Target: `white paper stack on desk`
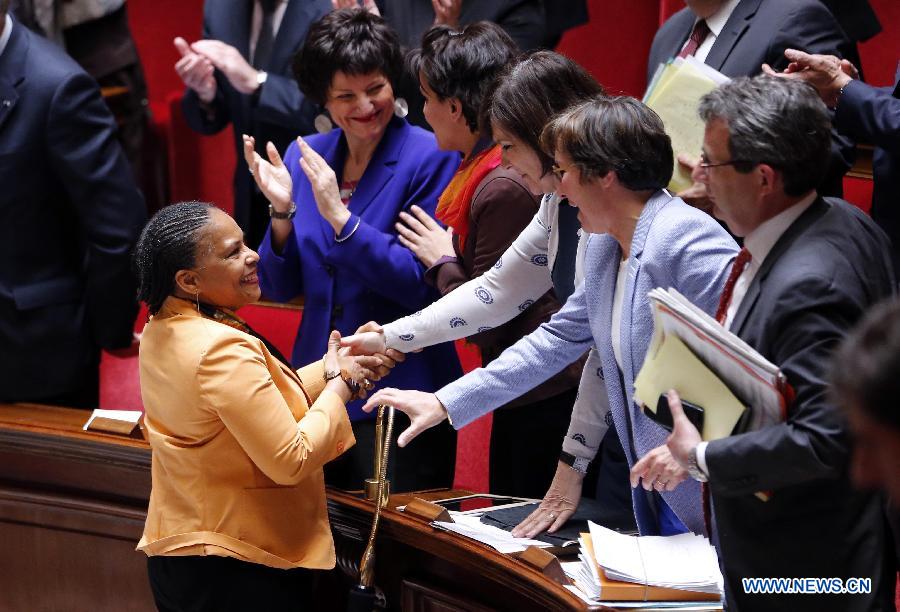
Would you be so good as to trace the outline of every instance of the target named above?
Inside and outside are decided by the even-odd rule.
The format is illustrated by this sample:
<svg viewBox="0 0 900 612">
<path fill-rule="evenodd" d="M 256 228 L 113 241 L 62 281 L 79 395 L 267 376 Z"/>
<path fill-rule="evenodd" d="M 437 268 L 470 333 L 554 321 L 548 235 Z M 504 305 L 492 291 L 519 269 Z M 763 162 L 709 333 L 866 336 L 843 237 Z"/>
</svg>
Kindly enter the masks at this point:
<svg viewBox="0 0 900 612">
<path fill-rule="evenodd" d="M 674 154 L 686 153 L 695 157 L 700 153 L 704 131 L 704 125 L 697 113 L 700 99 L 704 95 L 730 79 L 692 56 L 685 58 L 677 58 L 659 66 L 645 94 L 643 101 L 659 115 L 663 122 L 666 132 L 671 137 Z M 677 163 L 669 188 L 673 192 L 681 191 L 692 185 L 691 174 Z"/>
<path fill-rule="evenodd" d="M 565 564 L 564 569 L 588 598 L 594 601 L 613 602 L 619 601 L 674 602 L 689 606 L 691 602 L 720 602 L 722 594 L 723 583 L 715 551 L 706 538 L 690 533 L 673 536 L 633 536 L 621 534 L 589 522 L 590 534 L 583 534 L 579 565 Z"/>
<path fill-rule="evenodd" d="M 703 440 L 711 440 L 764 427 L 784 421 L 793 393 L 782 372 L 746 343 L 692 304 L 674 289 L 665 290 L 658 288 L 649 292 L 654 318 L 654 334 L 643 365 L 635 381 L 634 399 L 637 403 L 655 411 L 659 396 L 674 388 L 683 399 L 701 407 L 704 412 Z"/>
</svg>

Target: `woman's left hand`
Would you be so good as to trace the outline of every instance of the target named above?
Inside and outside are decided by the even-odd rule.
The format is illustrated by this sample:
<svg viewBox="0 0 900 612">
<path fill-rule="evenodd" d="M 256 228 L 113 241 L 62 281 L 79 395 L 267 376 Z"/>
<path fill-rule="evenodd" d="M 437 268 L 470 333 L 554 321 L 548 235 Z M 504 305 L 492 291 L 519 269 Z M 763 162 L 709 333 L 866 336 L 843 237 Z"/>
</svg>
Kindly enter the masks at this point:
<svg viewBox="0 0 900 612">
<path fill-rule="evenodd" d="M 399 447 L 404 447 L 417 436 L 427 429 L 437 425 L 447 418 L 447 411 L 435 394 L 412 390 L 403 390 L 392 388 L 385 388 L 376 392 L 362 407 L 363 411 L 369 413 L 379 405 L 389 405 L 403 412 L 409 417 L 411 422 L 410 426 L 398 436 L 397 441 Z"/>
<path fill-rule="evenodd" d="M 434 219 L 418 206 L 414 205 L 410 207 L 411 214 L 402 211 L 399 215 L 400 221 L 394 225 L 397 230 L 400 243 L 411 250 L 424 265 L 430 268 L 443 256 L 455 257 L 455 252 L 452 239 L 452 228 L 443 229 Z"/>
<path fill-rule="evenodd" d="M 318 211 L 322 216 L 332 227 L 336 235 L 340 233 L 350 217 L 350 213 L 341 200 L 335 173 L 325 160 L 306 143 L 302 138 L 298 136 L 297 141 L 301 154 L 299 164 L 310 182 Z"/>
</svg>

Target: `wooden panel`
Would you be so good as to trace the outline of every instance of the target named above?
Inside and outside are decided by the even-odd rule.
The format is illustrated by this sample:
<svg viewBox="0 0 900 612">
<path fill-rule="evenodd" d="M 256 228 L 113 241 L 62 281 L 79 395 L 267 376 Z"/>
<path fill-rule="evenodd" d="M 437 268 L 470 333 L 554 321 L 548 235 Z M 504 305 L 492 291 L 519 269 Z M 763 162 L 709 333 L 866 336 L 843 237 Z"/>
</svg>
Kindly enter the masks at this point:
<svg viewBox="0 0 900 612">
<path fill-rule="evenodd" d="M 88 414 L 78 410 L 30 405 L 0 405 L 0 610 L 50 611 L 94 610 L 153 610 L 153 603 L 147 580 L 145 555 L 134 550 L 142 531 L 150 489 L 150 449 L 145 441 L 80 430 Z M 410 500 L 411 494 L 393 496 L 384 512 L 376 548 L 375 586 L 387 609 L 418 611 L 469 610 L 476 611 L 506 610 L 529 611 L 587 609 L 580 599 L 527 565 L 473 541 L 435 529 L 426 522 L 396 510 Z M 329 490 L 328 504 L 338 559 L 337 569 L 319 574 L 311 608 L 317 610 L 343 610 L 350 585 L 356 584 L 359 560 L 370 529 L 373 506 L 352 492 Z M 437 499 L 462 492 L 441 490 L 416 493 L 426 499 Z"/>
</svg>

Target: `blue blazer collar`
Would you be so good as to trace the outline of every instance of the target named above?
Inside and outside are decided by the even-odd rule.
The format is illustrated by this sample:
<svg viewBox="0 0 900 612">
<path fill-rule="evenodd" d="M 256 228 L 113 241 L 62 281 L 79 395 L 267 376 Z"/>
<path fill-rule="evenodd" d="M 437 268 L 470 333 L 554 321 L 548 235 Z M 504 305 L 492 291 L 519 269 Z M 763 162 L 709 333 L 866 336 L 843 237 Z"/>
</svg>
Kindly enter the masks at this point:
<svg viewBox="0 0 900 612">
<path fill-rule="evenodd" d="M 392 117 L 358 184 L 349 204 L 350 212 L 360 217 L 375 200 L 386 184 L 393 176 L 396 165 L 411 128 L 405 120 L 397 117 Z M 320 154 L 334 171 L 339 183 L 347 152 L 347 144 L 341 129 L 335 129 L 325 136 Z M 327 238 L 333 238 L 332 228 L 323 219 L 322 226 Z"/>
<path fill-rule="evenodd" d="M 660 210 L 674 198 L 666 190 L 660 190 L 651 196 L 645 205 L 638 219 L 637 224 L 632 239 L 630 251 L 630 257 L 636 259 L 641 257 L 649 230 L 656 215 Z"/>
</svg>

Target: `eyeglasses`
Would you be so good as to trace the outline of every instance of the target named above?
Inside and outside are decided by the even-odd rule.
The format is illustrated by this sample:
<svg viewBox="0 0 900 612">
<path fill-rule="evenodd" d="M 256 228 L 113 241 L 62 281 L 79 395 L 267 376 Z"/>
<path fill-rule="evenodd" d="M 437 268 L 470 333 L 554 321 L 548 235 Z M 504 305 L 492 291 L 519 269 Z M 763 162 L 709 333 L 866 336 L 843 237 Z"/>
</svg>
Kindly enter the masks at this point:
<svg viewBox="0 0 900 612">
<path fill-rule="evenodd" d="M 705 170 L 711 168 L 731 165 L 744 164 L 755 164 L 751 160 L 737 159 L 733 159 L 729 161 L 715 163 L 711 163 L 705 153 L 706 152 L 701 152 L 700 156 L 700 160 L 698 164 L 699 167 Z"/>
<path fill-rule="evenodd" d="M 564 167 L 556 164 L 552 164 L 551 171 L 558 180 L 562 180 L 563 176 L 575 166 L 574 162 L 566 167 Z"/>
</svg>

